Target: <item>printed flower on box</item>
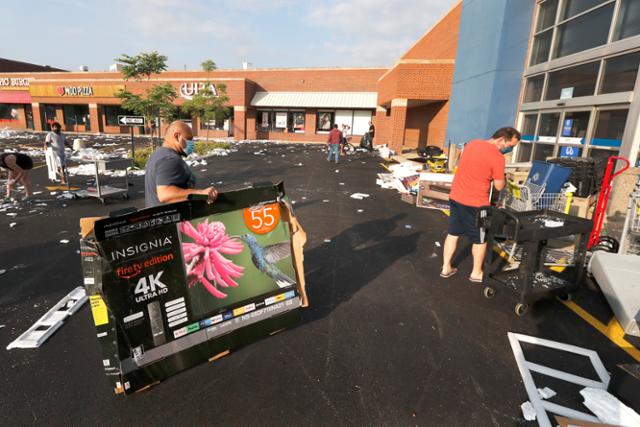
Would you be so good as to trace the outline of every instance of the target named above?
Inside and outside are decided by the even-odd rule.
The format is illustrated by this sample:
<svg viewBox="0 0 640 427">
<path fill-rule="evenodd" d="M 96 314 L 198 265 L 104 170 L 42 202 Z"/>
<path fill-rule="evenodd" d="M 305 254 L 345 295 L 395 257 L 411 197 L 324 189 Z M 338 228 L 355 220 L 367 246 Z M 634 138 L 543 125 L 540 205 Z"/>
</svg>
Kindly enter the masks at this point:
<svg viewBox="0 0 640 427">
<path fill-rule="evenodd" d="M 234 280 L 242 277 L 244 273 L 244 267 L 236 265 L 230 260 L 224 257 L 223 254 L 234 255 L 241 253 L 244 248 L 243 244 L 235 238 L 227 235 L 225 225 L 218 221 L 210 223 L 206 220 L 198 224 L 196 229 L 188 220 L 178 225 L 178 229 L 184 234 L 194 240 L 194 243 L 182 243 L 182 249 L 186 266 L 188 283 L 190 287 L 200 283 L 204 286 L 207 291 L 217 298 L 226 298 L 227 294 L 221 292 L 219 288 L 237 287 L 238 283 Z"/>
</svg>

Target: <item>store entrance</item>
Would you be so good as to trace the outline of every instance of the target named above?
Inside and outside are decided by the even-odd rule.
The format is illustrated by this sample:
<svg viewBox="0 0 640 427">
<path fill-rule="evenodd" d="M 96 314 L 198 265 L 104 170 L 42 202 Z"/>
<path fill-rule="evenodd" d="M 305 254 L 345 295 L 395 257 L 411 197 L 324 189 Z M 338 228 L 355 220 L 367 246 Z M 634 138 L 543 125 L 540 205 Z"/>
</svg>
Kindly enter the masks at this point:
<svg viewBox="0 0 640 427">
<path fill-rule="evenodd" d="M 589 157 L 601 159 L 617 154 L 620 148 L 629 110 L 629 104 L 604 106 L 545 110 L 522 113 L 520 127 L 522 134 L 522 141 L 518 148 L 516 159 L 521 162 L 526 162 L 534 160 L 545 160 L 551 157 Z"/>
<path fill-rule="evenodd" d="M 33 112 L 32 107 L 30 104 L 25 104 L 24 108 L 25 114 L 26 128 L 30 130 L 34 130 L 35 129 L 34 124 Z"/>
</svg>

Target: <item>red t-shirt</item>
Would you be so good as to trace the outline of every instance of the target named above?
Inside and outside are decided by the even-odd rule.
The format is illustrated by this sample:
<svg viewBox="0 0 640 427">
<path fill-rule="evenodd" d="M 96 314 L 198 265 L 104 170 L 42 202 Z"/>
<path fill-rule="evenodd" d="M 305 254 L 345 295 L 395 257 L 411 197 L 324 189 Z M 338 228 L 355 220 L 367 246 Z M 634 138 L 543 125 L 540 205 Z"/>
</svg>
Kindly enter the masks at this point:
<svg viewBox="0 0 640 427">
<path fill-rule="evenodd" d="M 342 133 L 339 129 L 334 128 L 329 132 L 328 141 L 326 141 L 330 144 L 340 144 Z"/>
<path fill-rule="evenodd" d="M 489 193 L 492 180 L 504 180 L 505 176 L 504 172 L 505 164 L 504 156 L 496 146 L 484 140 L 471 140 L 465 147 L 456 172 L 454 178 L 450 195 L 450 199 L 467 206 L 476 207 L 485 206 L 489 204 Z"/>
</svg>

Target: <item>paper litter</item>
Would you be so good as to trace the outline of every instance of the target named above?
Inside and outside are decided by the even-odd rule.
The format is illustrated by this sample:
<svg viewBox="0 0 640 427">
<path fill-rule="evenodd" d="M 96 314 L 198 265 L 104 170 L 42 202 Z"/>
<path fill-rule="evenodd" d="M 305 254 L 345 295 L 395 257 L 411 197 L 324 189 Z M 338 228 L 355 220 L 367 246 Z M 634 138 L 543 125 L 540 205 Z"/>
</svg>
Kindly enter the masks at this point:
<svg viewBox="0 0 640 427">
<path fill-rule="evenodd" d="M 17 224 L 16 222 L 13 222 L 9 224 L 10 229 L 11 228 L 14 228 Z"/>
<path fill-rule="evenodd" d="M 530 421 L 534 421 L 536 418 L 536 412 L 531 402 L 527 401 L 522 404 L 521 405 L 522 412 L 525 419 L 525 420 Z"/>
<path fill-rule="evenodd" d="M 583 403 L 589 410 L 595 414 L 600 421 L 604 423 L 622 426 L 640 426 L 640 415 L 630 408 L 621 402 L 614 396 L 609 393 L 605 390 L 587 387 L 579 391 L 584 399 Z"/>
<path fill-rule="evenodd" d="M 62 239 L 61 238 L 60 243 L 67 244 L 70 242 L 68 239 Z"/>
<path fill-rule="evenodd" d="M 357 200 L 362 200 L 365 198 L 371 197 L 369 196 L 371 195 L 364 193 L 352 193 L 350 197 Z"/>
<path fill-rule="evenodd" d="M 553 390 L 547 387 L 543 387 L 545 388 L 539 388 L 537 389 L 539 394 L 542 399 L 549 399 L 557 395 L 557 393 Z"/>
</svg>

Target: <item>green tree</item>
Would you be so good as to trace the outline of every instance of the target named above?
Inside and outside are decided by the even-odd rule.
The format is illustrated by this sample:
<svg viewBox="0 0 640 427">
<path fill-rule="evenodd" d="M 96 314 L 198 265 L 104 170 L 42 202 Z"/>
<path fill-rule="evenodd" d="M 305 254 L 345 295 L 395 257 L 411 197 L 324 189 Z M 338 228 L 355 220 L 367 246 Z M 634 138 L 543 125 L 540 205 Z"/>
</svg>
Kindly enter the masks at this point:
<svg viewBox="0 0 640 427">
<path fill-rule="evenodd" d="M 217 65 L 216 64 L 213 60 L 209 59 L 207 59 L 201 63 L 202 70 L 206 72 L 210 72 L 215 70 L 217 69 Z"/>
<path fill-rule="evenodd" d="M 208 80 L 201 89 L 189 100 L 185 101 L 182 105 L 182 110 L 193 116 L 198 117 L 199 120 L 206 125 L 206 139 L 208 142 L 209 136 L 209 125 L 210 121 L 214 120 L 218 122 L 222 121 L 229 116 L 230 112 L 229 108 L 224 105 L 230 100 L 226 93 L 226 85 L 221 84 L 216 87 Z"/>
<path fill-rule="evenodd" d="M 144 95 L 133 94 L 125 88 L 117 91 L 114 95 L 122 100 L 122 107 L 139 115 L 143 115 L 148 123 L 154 123 L 156 118 L 162 118 L 169 121 L 175 116 L 175 107 L 172 102 L 177 98 L 177 93 L 170 83 L 151 85 L 150 79 L 154 74 L 159 74 L 167 69 L 166 56 L 154 51 L 150 53 L 142 53 L 132 56 L 125 54 L 115 60 L 123 65 L 121 71 L 125 80 L 146 81 Z M 158 127 L 158 137 L 161 131 Z"/>
</svg>

